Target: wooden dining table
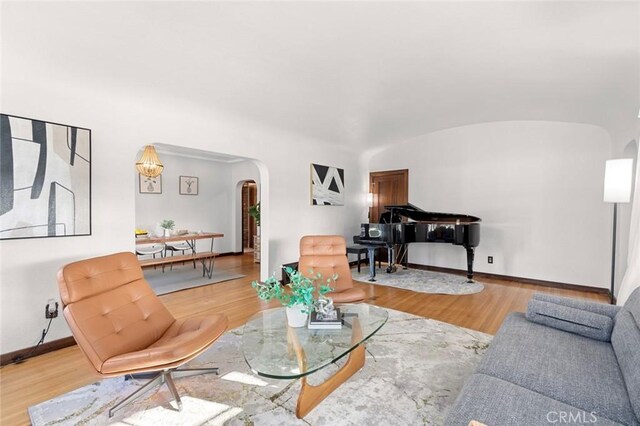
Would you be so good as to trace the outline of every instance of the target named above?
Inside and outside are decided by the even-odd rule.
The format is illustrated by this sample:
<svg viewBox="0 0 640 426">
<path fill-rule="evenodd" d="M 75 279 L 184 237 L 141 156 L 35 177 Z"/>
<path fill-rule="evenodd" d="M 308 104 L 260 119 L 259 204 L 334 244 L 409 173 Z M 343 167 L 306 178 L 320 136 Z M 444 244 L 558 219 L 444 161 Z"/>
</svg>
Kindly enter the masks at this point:
<svg viewBox="0 0 640 426">
<path fill-rule="evenodd" d="M 175 256 L 166 256 L 166 249 L 163 256 L 159 258 L 147 259 L 139 260 L 141 267 L 164 266 L 169 264 L 200 261 L 203 267 L 203 278 L 206 274 L 210 279 L 213 272 L 215 257 L 220 254 L 213 251 L 215 239 L 224 237 L 223 233 L 203 232 L 189 233 L 164 237 L 136 237 L 136 245 L 159 244 L 164 244 L 181 241 L 185 241 L 189 246 L 192 252 L 192 254 Z M 196 240 L 211 239 L 210 250 L 205 252 L 196 252 Z"/>
</svg>

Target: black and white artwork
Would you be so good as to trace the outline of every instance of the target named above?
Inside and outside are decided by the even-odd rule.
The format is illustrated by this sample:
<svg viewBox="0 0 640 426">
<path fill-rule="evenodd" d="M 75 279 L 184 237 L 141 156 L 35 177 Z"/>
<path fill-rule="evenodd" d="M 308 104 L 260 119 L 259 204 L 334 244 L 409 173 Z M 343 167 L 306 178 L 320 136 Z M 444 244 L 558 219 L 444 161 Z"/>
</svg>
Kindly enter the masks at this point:
<svg viewBox="0 0 640 426">
<path fill-rule="evenodd" d="M 190 176 L 179 176 L 179 193 L 182 195 L 198 195 L 198 178 Z"/>
<path fill-rule="evenodd" d="M 315 164 L 311 164 L 311 201 L 313 205 L 325 205 L 340 206 L 344 205 L 344 169 Z"/>
<path fill-rule="evenodd" d="M 91 130 L 83 128 L 8 115 L 0 114 L 0 239 L 12 239 L 91 235 Z"/>
<path fill-rule="evenodd" d="M 155 177 L 149 177 L 139 174 L 139 192 L 143 194 L 162 194 L 162 174 Z"/>
</svg>

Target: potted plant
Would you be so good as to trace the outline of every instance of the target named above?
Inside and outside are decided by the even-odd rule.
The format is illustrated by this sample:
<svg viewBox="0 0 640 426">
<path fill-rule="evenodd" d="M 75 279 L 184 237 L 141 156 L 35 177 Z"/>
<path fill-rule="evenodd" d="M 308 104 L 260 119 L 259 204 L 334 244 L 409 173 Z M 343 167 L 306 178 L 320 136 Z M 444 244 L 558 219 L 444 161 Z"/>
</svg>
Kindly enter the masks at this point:
<svg viewBox="0 0 640 426">
<path fill-rule="evenodd" d="M 260 220 L 260 202 L 256 203 L 258 204 L 253 205 L 248 208 L 248 213 L 255 221 L 258 228 L 258 232 L 259 234 Z"/>
<path fill-rule="evenodd" d="M 284 267 L 285 271 L 289 277 L 290 281 L 287 285 L 283 285 L 273 276 L 269 277 L 265 282 L 254 281 L 250 284 L 257 292 L 259 298 L 266 301 L 277 300 L 285 307 L 289 326 L 294 327 L 302 327 L 306 325 L 307 317 L 315 308 L 315 302 L 333 289 L 329 285 L 336 280 L 337 276 L 331 278 L 324 281 L 321 274 L 312 274 L 308 277 L 290 267 Z"/>
<path fill-rule="evenodd" d="M 168 237 L 171 235 L 171 231 L 174 227 L 176 223 L 172 220 L 163 220 L 160 225 L 160 226 L 164 231 L 164 237 Z"/>
</svg>

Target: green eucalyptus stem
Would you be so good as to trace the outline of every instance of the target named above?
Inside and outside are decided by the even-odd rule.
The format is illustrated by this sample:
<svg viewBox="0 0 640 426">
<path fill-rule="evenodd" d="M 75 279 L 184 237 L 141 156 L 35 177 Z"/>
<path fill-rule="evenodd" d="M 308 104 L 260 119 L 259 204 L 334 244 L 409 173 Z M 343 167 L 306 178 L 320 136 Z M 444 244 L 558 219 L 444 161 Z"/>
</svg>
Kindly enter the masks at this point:
<svg viewBox="0 0 640 426">
<path fill-rule="evenodd" d="M 253 281 L 251 284 L 256 291 L 260 299 L 266 301 L 277 300 L 284 306 L 290 307 L 300 304 L 304 307 L 302 311 L 308 314 L 314 311 L 315 307 L 315 302 L 321 297 L 334 289 L 329 285 L 337 280 L 337 274 L 331 278 L 324 280 L 321 274 L 310 271 L 310 276 L 306 276 L 290 267 L 284 267 L 285 273 L 289 276 L 290 282 L 284 286 L 273 275 L 263 282 Z"/>
</svg>

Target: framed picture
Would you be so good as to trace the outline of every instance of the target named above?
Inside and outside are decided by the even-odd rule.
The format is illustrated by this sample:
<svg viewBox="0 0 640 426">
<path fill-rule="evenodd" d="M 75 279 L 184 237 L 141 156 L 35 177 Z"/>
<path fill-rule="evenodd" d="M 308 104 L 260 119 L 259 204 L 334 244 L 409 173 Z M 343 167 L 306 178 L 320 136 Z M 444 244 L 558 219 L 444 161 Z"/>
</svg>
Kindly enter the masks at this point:
<svg viewBox="0 0 640 426">
<path fill-rule="evenodd" d="M 139 174 L 139 192 L 143 194 L 162 194 L 162 175 L 158 175 L 157 177 L 149 177 Z"/>
<path fill-rule="evenodd" d="M 0 115 L 0 239 L 16 239 L 91 235 L 91 129 L 4 114 Z"/>
<path fill-rule="evenodd" d="M 311 164 L 311 205 L 321 205 L 340 206 L 344 205 L 344 169 L 315 164 Z"/>
<path fill-rule="evenodd" d="M 179 176 L 179 193 L 182 195 L 198 195 L 198 178 L 190 176 Z"/>
</svg>

